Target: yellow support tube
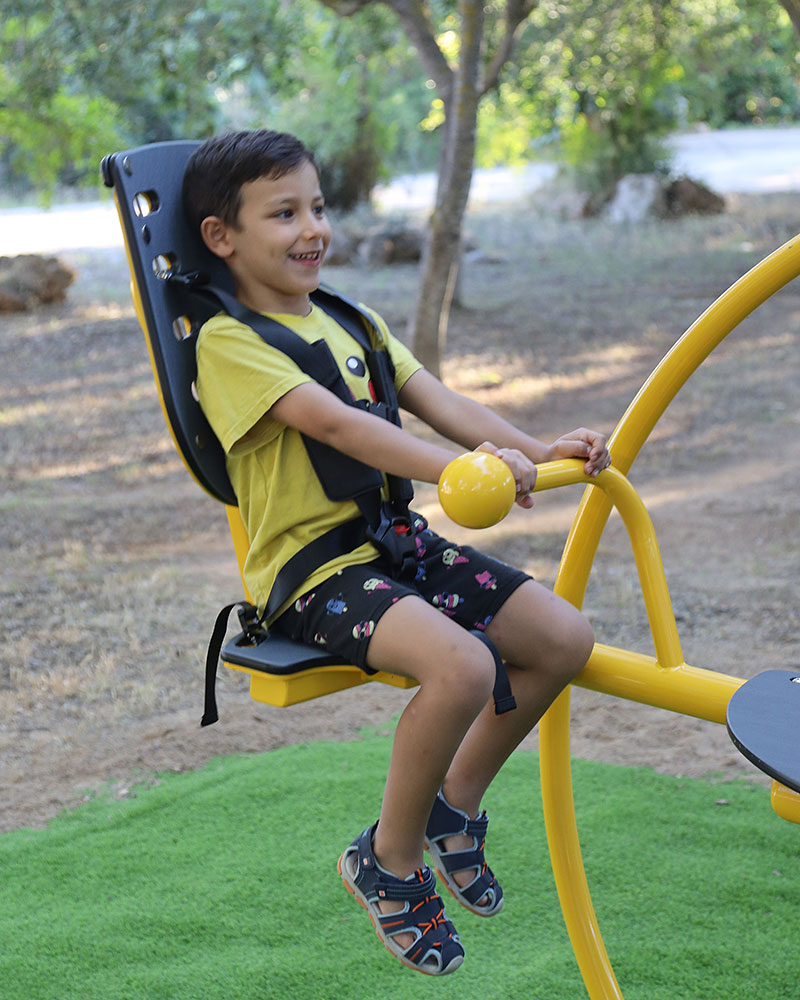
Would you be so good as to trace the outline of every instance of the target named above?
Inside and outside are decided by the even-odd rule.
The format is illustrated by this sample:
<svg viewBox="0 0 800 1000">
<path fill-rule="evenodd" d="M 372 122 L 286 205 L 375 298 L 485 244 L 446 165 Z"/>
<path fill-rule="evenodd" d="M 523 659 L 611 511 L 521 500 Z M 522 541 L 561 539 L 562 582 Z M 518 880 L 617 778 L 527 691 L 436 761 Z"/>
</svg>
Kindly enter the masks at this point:
<svg viewBox="0 0 800 1000">
<path fill-rule="evenodd" d="M 577 827 L 569 752 L 570 699 L 568 687 L 551 705 L 546 715 L 552 730 L 567 736 L 567 753 L 552 753 L 545 768 L 541 748 L 542 738 L 540 730 L 540 762 L 542 797 L 552 868 L 566 927 L 583 980 L 591 1000 L 622 1000 L 622 995 L 604 944 L 590 895 L 583 862 Z"/>
<path fill-rule="evenodd" d="M 745 681 L 728 675 L 683 664 L 673 668 L 664 668 L 653 657 L 597 643 L 585 668 L 575 683 L 579 686 L 640 703 L 721 724 L 725 724 L 727 704 L 730 698 Z"/>
<path fill-rule="evenodd" d="M 597 487 L 617 508 L 629 534 L 656 653 L 656 658 L 596 643 L 588 664 L 575 683 L 579 686 L 724 724 L 728 700 L 744 681 L 718 672 L 689 666 L 684 661 L 654 527 L 643 502 L 625 476 L 612 466 L 593 479 L 585 476 L 582 461 L 563 460 L 540 466 L 536 487 L 537 492 L 583 482 Z M 584 554 L 576 550 L 572 568 L 574 573 L 580 574 L 590 569 Z"/>
<path fill-rule="evenodd" d="M 543 805 L 554 875 L 566 925 L 590 1000 L 621 1000 L 622 996 L 602 939 L 586 881 L 575 816 L 569 753 L 570 698 L 568 688 L 554 703 L 540 723 L 540 759 Z M 616 470 L 626 475 L 660 416 L 693 372 L 711 352 L 748 314 L 800 273 L 800 238 L 793 238 L 737 281 L 695 322 L 659 364 L 626 411 L 609 442 Z M 587 490 L 580 504 L 562 558 L 554 590 L 580 608 L 598 543 L 611 509 L 611 499 L 597 490 Z M 592 657 L 593 668 L 603 671 L 602 652 Z M 663 704 L 664 691 L 658 691 L 658 704 Z M 720 691 L 712 700 L 725 695 Z"/>
<path fill-rule="evenodd" d="M 599 488 L 617 508 L 629 533 L 658 661 L 662 667 L 677 667 L 684 662 L 658 545 L 652 522 L 643 502 L 625 476 L 612 466 L 593 478 L 585 475 L 582 461 L 573 459 L 553 462 L 539 466 L 535 492 L 542 491 L 583 482 Z M 591 566 L 576 550 L 574 561 L 578 570 L 588 573 Z"/>
</svg>

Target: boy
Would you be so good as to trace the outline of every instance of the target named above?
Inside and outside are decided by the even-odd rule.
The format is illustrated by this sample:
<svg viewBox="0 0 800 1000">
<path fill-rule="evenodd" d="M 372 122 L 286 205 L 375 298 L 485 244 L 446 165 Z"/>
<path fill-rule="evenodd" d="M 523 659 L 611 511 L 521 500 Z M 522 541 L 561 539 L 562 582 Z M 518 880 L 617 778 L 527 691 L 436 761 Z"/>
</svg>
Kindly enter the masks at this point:
<svg viewBox="0 0 800 1000">
<path fill-rule="evenodd" d="M 378 823 L 364 830 L 342 854 L 338 867 L 345 885 L 367 909 L 385 946 L 407 966 L 435 976 L 453 971 L 461 964 L 465 952 L 436 892 L 434 876 L 422 859 L 426 847 L 453 897 L 477 915 L 493 916 L 503 907 L 502 890 L 485 862 L 483 848 L 488 818 L 480 809 L 482 796 L 503 763 L 559 693 L 583 668 L 594 644 L 590 626 L 578 611 L 520 572 L 474 550 L 442 540 L 417 516 L 413 525 L 417 555 L 413 580 L 396 579 L 370 541 L 319 566 L 270 616 L 266 624 L 292 637 L 321 644 L 367 671 L 385 670 L 413 677 L 419 685 L 398 722 Z M 489 450 L 507 463 L 515 477 L 518 505 L 530 508 L 537 463 L 563 457 L 581 457 L 590 476 L 610 464 L 604 435 L 582 428 L 546 446 L 477 403 L 451 391 L 418 364 L 374 313 L 375 333 L 391 357 L 398 403 L 460 447 L 453 450 L 415 438 L 397 425 L 338 398 L 241 322 L 221 313 L 207 322 L 198 339 L 198 394 L 205 413 L 227 452 L 228 468 L 251 544 L 245 567 L 247 584 L 260 608 L 265 606 L 278 572 L 294 554 L 333 527 L 359 515 L 353 499 L 331 500 L 311 466 L 303 435 L 393 476 L 436 483 L 444 467 L 465 448 Z M 331 237 L 316 165 L 310 152 L 292 136 L 261 130 L 212 138 L 191 156 L 184 182 L 185 209 L 210 250 L 227 263 L 239 302 L 282 323 L 310 343 L 325 338 L 355 400 L 369 400 L 371 384 L 363 349 L 311 299 Z M 497 716 L 490 702 L 498 660 L 474 630 L 484 633 L 505 661 L 516 710 Z"/>
</svg>

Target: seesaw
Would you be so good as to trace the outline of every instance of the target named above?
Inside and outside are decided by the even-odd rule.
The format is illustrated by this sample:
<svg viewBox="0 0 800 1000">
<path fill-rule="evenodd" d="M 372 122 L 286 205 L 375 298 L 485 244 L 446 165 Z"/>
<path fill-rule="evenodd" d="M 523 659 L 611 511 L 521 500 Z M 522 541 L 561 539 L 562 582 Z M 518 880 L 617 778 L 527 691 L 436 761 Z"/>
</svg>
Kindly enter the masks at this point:
<svg viewBox="0 0 800 1000">
<path fill-rule="evenodd" d="M 651 374 L 619 422 L 609 441 L 614 465 L 590 480 L 577 460 L 553 462 L 540 466 L 536 492 L 582 483 L 586 486 L 562 555 L 554 590 L 580 608 L 598 544 L 612 507 L 617 509 L 629 535 L 653 641 L 655 657 L 598 643 L 576 684 L 604 693 L 726 725 L 738 750 L 772 778 L 771 805 L 785 820 L 800 821 L 800 677 L 789 671 L 767 671 L 748 681 L 685 663 L 654 528 L 644 504 L 626 477 L 634 460 L 668 405 L 698 366 L 747 315 L 800 273 L 800 237 L 786 243 L 736 282 L 689 328 Z M 249 543 L 225 469 L 224 456 L 193 395 L 195 335 L 213 309 L 193 295 L 174 277 L 196 270 L 210 273 L 215 284 L 231 289 L 227 271 L 188 230 L 180 207 L 180 187 L 185 163 L 196 142 L 155 144 L 105 157 L 101 168 L 105 183 L 114 190 L 131 272 L 133 302 L 147 341 L 163 412 L 177 448 L 194 479 L 213 497 L 225 504 L 238 564 L 242 569 Z M 554 875 L 570 940 L 591 1000 L 622 997 L 594 913 L 584 869 L 574 810 L 569 748 L 569 689 L 555 702 L 540 724 L 540 763 L 544 814 Z M 256 641 L 245 629 L 224 646 L 221 659 L 227 667 L 249 674 L 252 698 L 282 707 L 375 680 L 411 688 L 409 679 L 387 673 L 372 677 L 317 650 L 271 636 Z"/>
</svg>

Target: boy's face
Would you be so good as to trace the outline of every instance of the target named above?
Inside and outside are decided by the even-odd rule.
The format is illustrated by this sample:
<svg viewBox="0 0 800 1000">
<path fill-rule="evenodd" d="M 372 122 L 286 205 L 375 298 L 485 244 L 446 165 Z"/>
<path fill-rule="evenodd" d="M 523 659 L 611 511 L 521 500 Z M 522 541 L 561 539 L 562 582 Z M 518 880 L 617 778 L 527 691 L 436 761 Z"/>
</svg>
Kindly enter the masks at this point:
<svg viewBox="0 0 800 1000">
<path fill-rule="evenodd" d="M 242 186 L 237 226 L 229 226 L 215 216 L 204 220 L 202 230 L 204 239 L 211 250 L 226 261 L 234 279 L 237 295 L 245 305 L 262 312 L 284 312 L 305 315 L 310 307 L 308 295 L 319 286 L 321 265 L 330 242 L 331 230 L 324 212 L 324 203 L 315 166 L 306 161 L 297 168 L 278 178 L 263 177 Z"/>
</svg>

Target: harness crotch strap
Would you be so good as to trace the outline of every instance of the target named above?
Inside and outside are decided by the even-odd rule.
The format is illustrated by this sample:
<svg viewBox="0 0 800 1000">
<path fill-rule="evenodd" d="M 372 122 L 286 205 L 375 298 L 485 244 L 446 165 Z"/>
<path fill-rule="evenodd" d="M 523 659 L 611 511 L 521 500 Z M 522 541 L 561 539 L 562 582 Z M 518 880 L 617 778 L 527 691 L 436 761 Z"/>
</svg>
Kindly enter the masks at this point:
<svg viewBox="0 0 800 1000">
<path fill-rule="evenodd" d="M 369 526 L 366 533 L 368 539 L 378 550 L 391 568 L 391 576 L 398 581 L 408 582 L 416 576 L 417 558 L 415 532 L 410 522 L 408 511 L 397 513 L 393 502 L 383 502 L 380 508 L 380 516 L 376 527 Z"/>
</svg>

